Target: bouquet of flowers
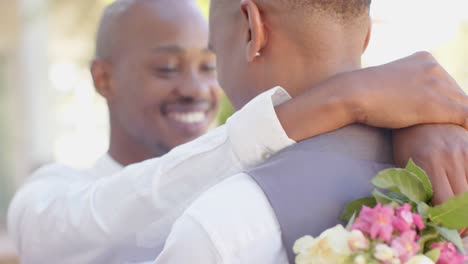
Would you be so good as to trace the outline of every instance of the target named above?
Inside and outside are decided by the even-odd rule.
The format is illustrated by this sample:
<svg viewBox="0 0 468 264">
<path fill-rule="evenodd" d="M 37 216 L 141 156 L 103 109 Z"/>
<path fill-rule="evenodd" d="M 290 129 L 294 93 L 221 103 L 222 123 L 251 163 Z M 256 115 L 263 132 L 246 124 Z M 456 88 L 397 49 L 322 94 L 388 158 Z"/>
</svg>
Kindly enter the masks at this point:
<svg viewBox="0 0 468 264">
<path fill-rule="evenodd" d="M 381 172 L 371 181 L 375 188 L 371 197 L 362 198 L 349 203 L 344 210 L 341 219 L 349 222 L 346 228 L 340 225 L 325 231 L 317 238 L 306 236 L 297 240 L 294 246 L 297 264 L 334 264 L 338 263 L 353 264 L 405 264 L 459 264 L 468 263 L 468 256 L 465 251 L 462 240 L 457 230 L 468 227 L 468 193 L 453 198 L 438 206 L 434 206 L 431 202 L 433 194 L 432 186 L 428 177 L 422 169 L 410 161 L 405 169 L 392 168 Z"/>
</svg>

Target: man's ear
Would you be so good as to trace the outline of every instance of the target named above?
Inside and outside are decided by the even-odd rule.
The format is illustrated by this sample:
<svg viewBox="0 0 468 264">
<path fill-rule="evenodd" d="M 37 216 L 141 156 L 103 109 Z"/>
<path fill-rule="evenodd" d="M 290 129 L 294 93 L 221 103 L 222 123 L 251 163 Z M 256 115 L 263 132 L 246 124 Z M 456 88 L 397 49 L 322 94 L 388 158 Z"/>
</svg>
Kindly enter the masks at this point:
<svg viewBox="0 0 468 264">
<path fill-rule="evenodd" d="M 265 46 L 267 39 L 266 31 L 264 27 L 264 22 L 257 4 L 251 0 L 241 0 L 241 10 L 244 17 L 247 21 L 249 29 L 248 31 L 246 47 L 246 57 L 249 62 L 253 61 L 256 57 L 258 53 L 260 53 L 262 48 Z"/>
<path fill-rule="evenodd" d="M 362 52 L 363 54 L 367 49 L 368 47 L 371 39 L 372 33 L 372 21 L 370 17 L 369 16 L 368 29 L 365 40 Z"/>
<path fill-rule="evenodd" d="M 106 99 L 109 99 L 112 93 L 111 90 L 111 84 L 110 86 L 111 80 L 110 81 L 111 75 L 111 65 L 107 62 L 103 60 L 97 59 L 93 60 L 93 61 L 91 65 L 91 69 L 90 69 L 94 84 L 96 91 L 102 96 Z"/>
</svg>

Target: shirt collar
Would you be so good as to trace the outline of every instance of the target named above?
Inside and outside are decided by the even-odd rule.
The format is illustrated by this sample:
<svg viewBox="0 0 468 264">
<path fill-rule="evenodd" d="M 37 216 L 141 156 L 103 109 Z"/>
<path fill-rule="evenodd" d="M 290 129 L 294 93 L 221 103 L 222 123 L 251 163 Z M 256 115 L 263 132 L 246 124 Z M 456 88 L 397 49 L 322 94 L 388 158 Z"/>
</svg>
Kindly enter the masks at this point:
<svg viewBox="0 0 468 264">
<path fill-rule="evenodd" d="M 109 176 L 121 171 L 124 167 L 119 163 L 112 158 L 108 153 L 105 153 L 101 158 L 97 160 L 92 169 L 102 176 Z"/>
</svg>

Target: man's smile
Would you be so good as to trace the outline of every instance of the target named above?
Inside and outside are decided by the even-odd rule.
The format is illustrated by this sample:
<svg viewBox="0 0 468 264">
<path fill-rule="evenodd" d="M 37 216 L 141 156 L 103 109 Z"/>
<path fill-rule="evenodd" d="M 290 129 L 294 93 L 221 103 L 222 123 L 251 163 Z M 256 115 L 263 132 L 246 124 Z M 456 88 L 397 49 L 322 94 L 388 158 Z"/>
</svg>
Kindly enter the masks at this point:
<svg viewBox="0 0 468 264">
<path fill-rule="evenodd" d="M 214 104 L 206 100 L 195 102 L 186 102 L 182 101 L 173 103 L 164 104 L 161 111 L 163 116 L 164 116 L 170 125 L 183 132 L 191 136 L 197 136 L 205 132 L 207 128 L 210 124 L 212 120 L 216 108 Z"/>
</svg>

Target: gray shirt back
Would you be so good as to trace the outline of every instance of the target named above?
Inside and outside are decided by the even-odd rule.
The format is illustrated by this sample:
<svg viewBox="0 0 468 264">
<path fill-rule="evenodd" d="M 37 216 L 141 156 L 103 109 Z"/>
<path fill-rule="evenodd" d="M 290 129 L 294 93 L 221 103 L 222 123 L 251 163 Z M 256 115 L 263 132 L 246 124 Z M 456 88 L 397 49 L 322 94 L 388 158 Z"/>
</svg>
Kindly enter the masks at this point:
<svg viewBox="0 0 468 264">
<path fill-rule="evenodd" d="M 372 188 L 370 181 L 380 170 L 393 166 L 391 137 L 389 131 L 361 125 L 353 125 L 303 141 L 279 153 L 263 164 L 247 172 L 263 190 L 275 213 L 281 228 L 283 243 L 287 251 L 289 261 L 294 264 L 294 254 L 292 250 L 295 241 L 305 235 L 317 236 L 323 231 L 339 223 L 338 219 L 345 205 L 351 200 L 370 195 Z"/>
</svg>

